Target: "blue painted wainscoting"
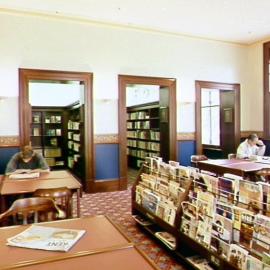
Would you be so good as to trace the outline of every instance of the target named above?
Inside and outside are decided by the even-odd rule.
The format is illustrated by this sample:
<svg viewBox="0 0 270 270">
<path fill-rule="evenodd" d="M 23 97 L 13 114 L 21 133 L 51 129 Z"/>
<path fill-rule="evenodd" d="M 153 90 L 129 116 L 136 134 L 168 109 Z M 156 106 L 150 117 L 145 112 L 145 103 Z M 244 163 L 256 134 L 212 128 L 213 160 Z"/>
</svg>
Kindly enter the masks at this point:
<svg viewBox="0 0 270 270">
<path fill-rule="evenodd" d="M 20 151 L 20 148 L 18 147 L 1 147 L 0 150 L 0 174 L 4 174 L 6 167 L 7 164 L 11 157 L 16 153 Z"/>
<path fill-rule="evenodd" d="M 177 142 L 178 160 L 177 160 L 181 165 L 186 166 L 190 166 L 191 164 L 190 159 L 191 155 L 197 154 L 196 153 L 196 143 L 193 139 L 192 141 L 179 141 Z"/>
<path fill-rule="evenodd" d="M 113 179 L 117 179 L 120 177 L 119 174 L 119 145 L 117 144 L 95 144 L 95 164 L 96 180 Z"/>
</svg>

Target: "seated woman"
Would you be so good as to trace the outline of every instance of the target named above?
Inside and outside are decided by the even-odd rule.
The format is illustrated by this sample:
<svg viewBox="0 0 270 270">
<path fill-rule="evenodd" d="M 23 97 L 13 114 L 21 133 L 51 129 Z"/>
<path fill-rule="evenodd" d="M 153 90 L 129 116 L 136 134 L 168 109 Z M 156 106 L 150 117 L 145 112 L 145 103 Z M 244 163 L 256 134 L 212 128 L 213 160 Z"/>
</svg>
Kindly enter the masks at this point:
<svg viewBox="0 0 270 270">
<path fill-rule="evenodd" d="M 50 170 L 48 165 L 46 161 L 41 154 L 34 152 L 31 146 L 27 145 L 22 147 L 21 152 L 14 154 L 8 163 L 6 169 L 5 174 L 8 175 L 15 173 L 21 173 L 22 171 L 26 171 L 28 170 L 32 172 L 47 172 Z"/>
<path fill-rule="evenodd" d="M 257 134 L 250 134 L 245 141 L 240 144 L 237 149 L 237 156 L 235 157 L 243 159 L 245 158 L 249 158 L 256 155 L 263 156 L 266 148 L 262 140 L 259 140 Z"/>
</svg>

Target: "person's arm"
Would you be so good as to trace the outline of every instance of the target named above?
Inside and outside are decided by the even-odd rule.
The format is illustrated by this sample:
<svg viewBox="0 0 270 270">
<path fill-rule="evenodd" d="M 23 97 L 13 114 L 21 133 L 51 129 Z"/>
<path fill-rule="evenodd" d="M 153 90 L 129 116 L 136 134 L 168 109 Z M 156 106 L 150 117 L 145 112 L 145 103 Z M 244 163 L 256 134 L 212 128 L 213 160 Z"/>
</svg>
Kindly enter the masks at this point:
<svg viewBox="0 0 270 270">
<path fill-rule="evenodd" d="M 5 173 L 6 175 L 10 175 L 11 174 L 16 173 L 17 167 L 17 154 L 13 155 L 11 159 L 9 161 L 6 168 Z"/>
<path fill-rule="evenodd" d="M 236 157 L 240 159 L 249 158 L 248 152 L 246 148 L 245 144 L 241 143 L 238 147 L 237 149 L 237 153 Z"/>
<path fill-rule="evenodd" d="M 266 147 L 262 141 L 260 139 L 257 144 L 256 153 L 256 155 L 263 156 L 265 152 L 266 148 Z"/>
<path fill-rule="evenodd" d="M 37 168 L 31 171 L 34 172 L 49 172 L 50 170 L 50 169 L 46 161 L 42 155 L 38 153 L 36 153 L 38 160 L 39 168 Z"/>
</svg>

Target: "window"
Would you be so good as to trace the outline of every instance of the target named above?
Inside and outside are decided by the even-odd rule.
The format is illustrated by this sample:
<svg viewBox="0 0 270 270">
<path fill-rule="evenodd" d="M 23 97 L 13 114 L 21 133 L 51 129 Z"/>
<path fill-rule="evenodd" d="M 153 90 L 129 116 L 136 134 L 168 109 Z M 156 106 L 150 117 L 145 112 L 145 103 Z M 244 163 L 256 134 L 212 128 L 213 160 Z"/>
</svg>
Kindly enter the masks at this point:
<svg viewBox="0 0 270 270">
<path fill-rule="evenodd" d="M 219 146 L 220 144 L 220 97 L 219 90 L 217 89 L 210 89 L 202 88 L 201 97 L 201 113 L 202 135 L 202 144 Z"/>
</svg>

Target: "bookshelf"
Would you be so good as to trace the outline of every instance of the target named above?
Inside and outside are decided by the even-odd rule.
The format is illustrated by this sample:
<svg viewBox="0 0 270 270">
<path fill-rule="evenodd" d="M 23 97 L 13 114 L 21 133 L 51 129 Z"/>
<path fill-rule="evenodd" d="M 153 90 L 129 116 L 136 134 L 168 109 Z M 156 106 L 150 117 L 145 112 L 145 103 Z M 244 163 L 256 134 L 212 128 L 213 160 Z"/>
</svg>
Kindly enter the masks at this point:
<svg viewBox="0 0 270 270">
<path fill-rule="evenodd" d="M 84 109 L 83 105 L 75 104 L 67 108 L 67 165 L 70 170 L 77 176 L 81 179 L 84 179 L 85 166 L 84 151 L 83 152 L 84 146 Z"/>
<path fill-rule="evenodd" d="M 165 113 L 161 114 L 167 107 L 161 107 L 159 102 L 154 102 L 135 106 L 127 107 L 127 146 L 128 166 L 135 168 L 139 168 L 144 161 L 146 157 L 161 156 L 166 160 L 167 160 L 169 156 L 169 152 L 166 141 L 169 135 L 169 128 L 168 121 L 162 120 L 161 117 Z"/>
<path fill-rule="evenodd" d="M 30 138 L 31 144 L 35 151 L 42 154 L 46 160 L 48 164 L 52 169 L 61 168 L 66 167 L 65 157 L 65 149 L 63 137 L 64 129 L 64 110 L 59 108 L 51 107 L 32 107 L 32 118 L 30 130 L 31 130 Z"/>
<path fill-rule="evenodd" d="M 198 269 L 192 258 L 201 257 L 207 263 L 207 267 L 202 269 L 256 269 L 267 269 L 270 264 L 269 256 L 270 244 L 270 202 L 269 197 L 270 185 L 265 182 L 254 182 L 232 175 L 227 175 L 220 177 L 199 172 L 194 168 L 181 166 L 175 162 L 165 163 L 155 158 L 147 158 L 140 170 L 135 184 L 132 189 L 132 213 L 139 226 L 152 236 L 189 268 Z M 161 232 L 169 233 L 175 242 L 174 246 L 168 244 L 156 236 Z"/>
</svg>

